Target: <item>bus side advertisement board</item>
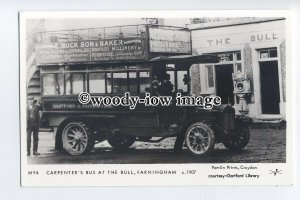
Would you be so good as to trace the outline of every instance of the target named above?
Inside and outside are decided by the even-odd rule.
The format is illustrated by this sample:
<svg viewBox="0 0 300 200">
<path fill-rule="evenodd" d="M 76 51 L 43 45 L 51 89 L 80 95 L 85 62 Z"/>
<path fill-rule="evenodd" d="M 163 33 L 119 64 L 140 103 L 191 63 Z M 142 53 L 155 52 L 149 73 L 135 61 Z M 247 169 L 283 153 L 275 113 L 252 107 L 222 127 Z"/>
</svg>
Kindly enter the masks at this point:
<svg viewBox="0 0 300 200">
<path fill-rule="evenodd" d="M 146 58 L 145 47 L 145 41 L 141 38 L 136 37 L 134 38 L 105 39 L 97 40 L 83 40 L 67 42 L 59 42 L 44 44 L 38 44 L 36 47 L 37 56 L 36 57 L 37 62 L 39 65 L 44 64 L 67 63 L 89 62 L 117 60 L 142 60 Z"/>
</svg>

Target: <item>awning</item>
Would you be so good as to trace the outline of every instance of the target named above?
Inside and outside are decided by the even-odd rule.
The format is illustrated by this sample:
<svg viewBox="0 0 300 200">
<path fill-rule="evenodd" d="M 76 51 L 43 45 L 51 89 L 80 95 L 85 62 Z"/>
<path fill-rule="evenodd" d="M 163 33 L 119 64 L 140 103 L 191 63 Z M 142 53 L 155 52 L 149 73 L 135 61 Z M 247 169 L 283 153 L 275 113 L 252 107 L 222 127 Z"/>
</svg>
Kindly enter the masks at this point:
<svg viewBox="0 0 300 200">
<path fill-rule="evenodd" d="M 220 61 L 218 56 L 210 55 L 202 54 L 204 55 L 194 55 L 196 56 L 191 55 L 187 55 L 171 56 L 162 56 L 153 58 L 148 61 L 153 62 L 157 62 L 173 64 L 180 63 L 186 63 L 192 65 L 192 64 L 211 63 L 216 63 Z"/>
</svg>

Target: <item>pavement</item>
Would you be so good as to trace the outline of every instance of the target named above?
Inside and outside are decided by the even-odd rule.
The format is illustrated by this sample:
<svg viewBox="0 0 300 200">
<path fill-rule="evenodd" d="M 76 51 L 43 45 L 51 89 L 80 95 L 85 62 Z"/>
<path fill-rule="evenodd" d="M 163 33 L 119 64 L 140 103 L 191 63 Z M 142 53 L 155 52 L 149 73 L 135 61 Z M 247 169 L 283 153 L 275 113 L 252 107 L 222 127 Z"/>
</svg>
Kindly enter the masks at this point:
<svg viewBox="0 0 300 200">
<path fill-rule="evenodd" d="M 90 154 L 79 156 L 71 156 L 62 151 L 56 151 L 54 148 L 54 137 L 52 132 L 40 132 L 39 151 L 42 154 L 38 156 L 27 156 L 29 164 L 135 164 L 178 163 L 284 163 L 286 158 L 286 129 L 285 124 L 254 124 L 251 128 L 251 138 L 247 147 L 239 152 L 233 152 L 228 150 L 221 144 L 216 144 L 214 149 L 209 155 L 198 157 L 190 154 L 185 148 L 180 152 L 173 151 L 173 147 L 175 142 L 175 138 L 169 138 L 157 143 L 135 142 L 133 146 L 127 150 L 123 151 L 115 151 L 106 141 L 95 145 L 94 149 Z"/>
</svg>

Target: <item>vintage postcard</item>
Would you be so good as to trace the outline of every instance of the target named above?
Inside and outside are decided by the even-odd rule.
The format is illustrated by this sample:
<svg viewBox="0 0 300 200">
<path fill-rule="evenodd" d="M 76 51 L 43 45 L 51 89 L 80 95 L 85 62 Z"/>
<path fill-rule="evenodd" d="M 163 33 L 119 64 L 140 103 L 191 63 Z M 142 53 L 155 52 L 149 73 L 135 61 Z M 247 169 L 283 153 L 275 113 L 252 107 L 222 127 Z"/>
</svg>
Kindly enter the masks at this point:
<svg viewBox="0 0 300 200">
<path fill-rule="evenodd" d="M 291 84 L 292 80 L 290 23 L 291 17 L 289 11 L 252 11 L 158 11 L 136 12 L 132 11 L 120 12 L 20 12 L 20 98 L 21 120 L 21 186 L 124 186 L 179 185 L 293 185 L 293 165 L 291 120 L 292 114 Z"/>
</svg>

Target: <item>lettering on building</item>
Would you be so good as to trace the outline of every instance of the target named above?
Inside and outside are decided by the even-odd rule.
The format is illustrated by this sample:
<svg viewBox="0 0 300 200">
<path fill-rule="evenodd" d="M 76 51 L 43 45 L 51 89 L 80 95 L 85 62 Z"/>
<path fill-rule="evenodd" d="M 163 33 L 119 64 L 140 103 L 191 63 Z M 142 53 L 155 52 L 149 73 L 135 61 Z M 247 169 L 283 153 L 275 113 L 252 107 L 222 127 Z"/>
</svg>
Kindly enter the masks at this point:
<svg viewBox="0 0 300 200">
<path fill-rule="evenodd" d="M 213 45 L 218 46 L 231 44 L 230 38 L 226 37 L 227 38 L 212 39 L 207 40 L 208 45 L 211 46 L 215 46 Z"/>
<path fill-rule="evenodd" d="M 262 34 L 258 34 L 252 35 L 250 37 L 250 41 L 252 42 L 263 41 L 274 40 L 278 39 L 278 35 L 275 33 L 268 33 L 264 34 L 260 33 Z"/>
</svg>

